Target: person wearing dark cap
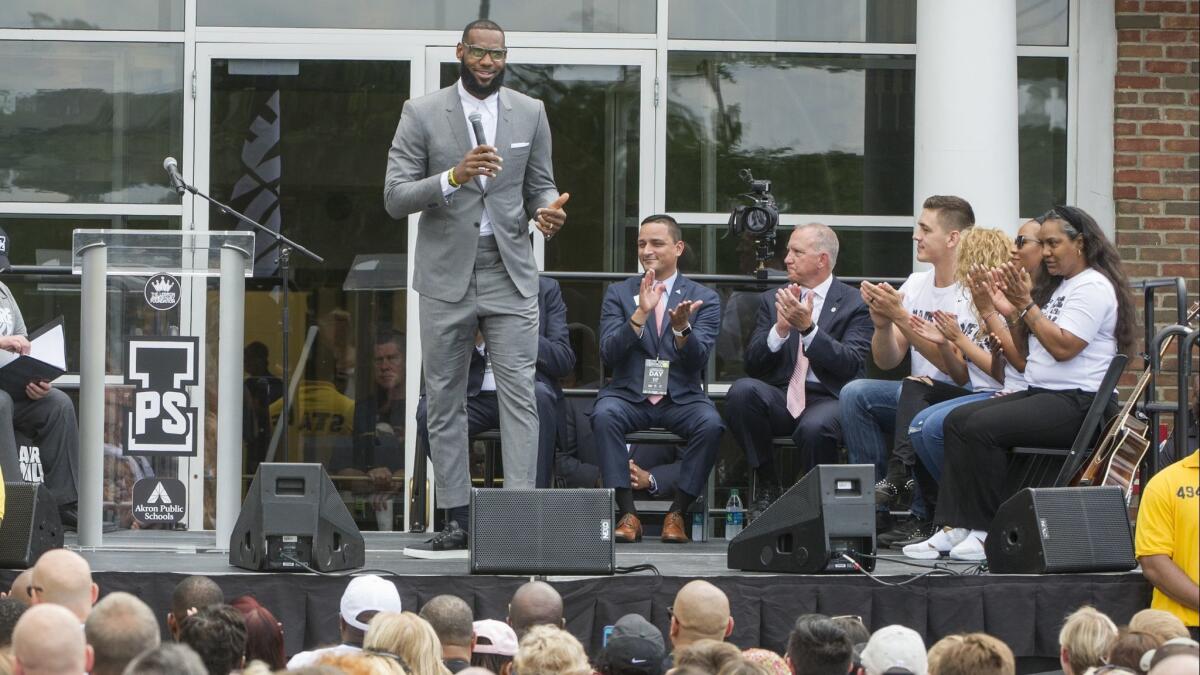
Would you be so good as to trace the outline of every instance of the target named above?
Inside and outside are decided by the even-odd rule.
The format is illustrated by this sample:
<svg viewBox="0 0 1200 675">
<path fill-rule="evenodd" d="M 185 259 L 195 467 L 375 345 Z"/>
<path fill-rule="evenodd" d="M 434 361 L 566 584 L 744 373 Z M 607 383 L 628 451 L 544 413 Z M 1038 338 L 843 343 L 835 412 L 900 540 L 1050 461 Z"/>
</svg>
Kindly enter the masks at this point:
<svg viewBox="0 0 1200 675">
<path fill-rule="evenodd" d="M 658 660 L 661 666 L 661 670 L 655 672 L 664 672 L 670 668 L 672 664 L 670 656 L 667 651 L 664 636 L 660 630 L 640 615 L 631 613 L 623 616 L 615 623 L 608 642 L 609 647 L 617 640 L 638 640 L 652 644 L 656 648 L 659 655 Z M 648 672 L 646 671 L 633 671 L 626 667 L 615 672 Z M 630 667 L 643 665 L 630 663 Z"/>
<path fill-rule="evenodd" d="M 664 671 L 663 661 L 665 654 L 662 644 L 655 644 L 652 640 L 640 637 L 610 637 L 607 645 L 598 657 L 596 665 L 598 671 L 603 675 L 661 675 Z"/>
<path fill-rule="evenodd" d="M 0 471 L 7 482 L 43 482 L 53 497 L 65 528 L 75 529 L 77 522 L 79 434 L 74 405 L 66 394 L 44 380 L 33 380 L 27 384 L 23 392 L 14 395 L 0 389 Z M 14 295 L 6 284 L 0 283 L 0 349 L 17 354 L 29 354 L 31 346 L 25 322 Z M 23 475 L 15 434 L 16 430 L 29 437 L 40 451 L 42 477 Z M 10 269 L 11 238 L 0 228 L 0 273 Z"/>
</svg>

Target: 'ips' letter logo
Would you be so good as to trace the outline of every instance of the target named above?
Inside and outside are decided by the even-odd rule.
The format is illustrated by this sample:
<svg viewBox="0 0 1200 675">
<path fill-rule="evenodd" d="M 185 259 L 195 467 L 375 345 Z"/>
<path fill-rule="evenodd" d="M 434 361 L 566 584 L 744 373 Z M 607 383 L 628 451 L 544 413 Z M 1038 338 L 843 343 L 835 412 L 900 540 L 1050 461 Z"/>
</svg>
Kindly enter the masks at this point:
<svg viewBox="0 0 1200 675">
<path fill-rule="evenodd" d="M 148 455 L 180 455 L 195 456 L 197 452 L 197 408 L 190 407 L 186 387 L 198 383 L 198 353 L 199 339 L 195 337 L 129 337 L 125 383 L 137 385 L 133 400 L 133 410 L 127 415 L 126 432 L 126 453 Z"/>
</svg>

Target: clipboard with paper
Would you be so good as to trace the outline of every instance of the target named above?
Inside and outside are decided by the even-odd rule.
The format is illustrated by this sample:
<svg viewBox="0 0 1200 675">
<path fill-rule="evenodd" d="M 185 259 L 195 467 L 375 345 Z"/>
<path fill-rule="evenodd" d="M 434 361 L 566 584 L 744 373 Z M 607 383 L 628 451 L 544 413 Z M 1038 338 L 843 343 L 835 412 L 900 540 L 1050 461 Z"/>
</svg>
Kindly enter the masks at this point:
<svg viewBox="0 0 1200 675">
<path fill-rule="evenodd" d="M 26 398 L 25 389 L 29 382 L 36 380 L 52 381 L 65 373 L 65 333 L 63 325 L 63 317 L 61 315 L 29 335 L 30 353 L 26 355 L 0 350 L 0 388 L 7 392 L 15 399 Z"/>
</svg>

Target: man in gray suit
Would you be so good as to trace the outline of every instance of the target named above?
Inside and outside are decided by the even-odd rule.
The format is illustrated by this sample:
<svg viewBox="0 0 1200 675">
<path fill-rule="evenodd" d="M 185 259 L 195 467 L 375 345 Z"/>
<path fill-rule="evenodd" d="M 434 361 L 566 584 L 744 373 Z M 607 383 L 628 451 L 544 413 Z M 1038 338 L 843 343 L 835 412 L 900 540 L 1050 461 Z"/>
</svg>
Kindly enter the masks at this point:
<svg viewBox="0 0 1200 675">
<path fill-rule="evenodd" d="M 436 551 L 466 549 L 470 482 L 465 402 L 470 357 L 477 331 L 481 331 L 488 345 L 498 396 L 506 487 L 532 488 L 535 480 L 538 426 L 534 381 L 538 345 L 537 270 L 530 238 L 531 222 L 548 240 L 564 225 L 567 194 L 559 195 L 553 180 L 550 131 L 542 102 L 502 87 L 507 52 L 502 29 L 492 21 L 480 20 L 468 24 L 455 51 L 461 66 L 457 84 L 406 103 L 391 146 L 385 185 L 385 208 L 394 219 L 420 211 L 412 287 L 420 294 L 419 310 L 431 453 L 434 464 L 438 506 L 448 510 L 446 527 L 424 547 Z M 484 133 L 477 139 L 473 124 Z"/>
</svg>

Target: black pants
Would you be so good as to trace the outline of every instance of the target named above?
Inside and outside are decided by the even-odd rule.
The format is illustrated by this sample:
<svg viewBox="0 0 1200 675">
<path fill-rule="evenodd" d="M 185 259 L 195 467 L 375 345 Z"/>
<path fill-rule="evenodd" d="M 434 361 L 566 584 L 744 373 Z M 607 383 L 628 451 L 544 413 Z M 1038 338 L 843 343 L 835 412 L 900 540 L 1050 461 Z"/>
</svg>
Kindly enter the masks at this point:
<svg viewBox="0 0 1200 675">
<path fill-rule="evenodd" d="M 800 455 L 800 476 L 804 475 L 816 464 L 838 463 L 838 448 L 842 441 L 840 410 L 837 397 L 820 385 L 809 384 L 806 388 L 806 405 L 799 418 L 793 418 L 786 408 L 787 387 L 778 387 L 754 378 L 743 378 L 736 381 L 727 394 L 724 417 L 731 434 L 746 453 L 748 464 L 753 469 L 773 462 L 771 437 L 790 435 Z M 785 486 L 790 486 L 795 477 L 786 475 L 783 479 Z"/>
<path fill-rule="evenodd" d="M 1070 447 L 1096 394 L 1079 390 L 1032 389 L 965 405 L 950 412 L 945 421 L 945 461 L 935 522 L 939 524 L 981 530 L 988 529 L 999 506 L 1007 496 L 1004 491 L 1009 449 L 1016 446 Z"/>
<path fill-rule="evenodd" d="M 909 428 L 913 419 L 923 410 L 938 403 L 968 395 L 972 392 L 964 388 L 936 380 L 926 381 L 922 379 L 907 378 L 903 380 L 896 411 L 896 418 L 892 451 L 888 460 L 888 477 L 894 482 L 899 481 L 911 471 L 919 484 L 927 513 L 931 514 L 935 510 L 938 492 L 938 485 L 926 468 L 918 459 L 910 438 Z"/>
</svg>

